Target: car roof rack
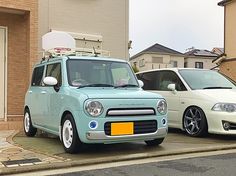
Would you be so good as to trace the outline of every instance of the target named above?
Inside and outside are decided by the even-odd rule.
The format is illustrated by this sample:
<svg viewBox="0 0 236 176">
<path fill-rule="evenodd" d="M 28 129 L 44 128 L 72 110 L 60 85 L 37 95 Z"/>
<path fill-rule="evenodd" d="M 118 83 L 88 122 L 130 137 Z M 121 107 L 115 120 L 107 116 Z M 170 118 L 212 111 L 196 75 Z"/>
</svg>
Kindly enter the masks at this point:
<svg viewBox="0 0 236 176">
<path fill-rule="evenodd" d="M 53 31 L 55 32 L 49 32 L 42 36 L 42 47 L 44 51 L 43 52 L 43 57 L 41 63 L 47 59 L 48 60 L 51 58 L 66 56 L 68 57 L 71 56 L 89 56 L 96 57 L 100 56 L 105 57 L 110 57 L 110 52 L 105 50 L 92 48 L 76 48 L 76 42 L 74 38 L 72 36 L 65 32 Z"/>
<path fill-rule="evenodd" d="M 110 57 L 110 52 L 105 50 L 97 50 L 89 48 L 77 48 L 73 49 L 69 48 L 63 48 L 57 47 L 43 52 L 43 56 L 42 61 L 48 60 L 52 58 L 60 57 L 65 56 L 82 56 L 99 57 L 97 56 L 104 57 Z"/>
</svg>

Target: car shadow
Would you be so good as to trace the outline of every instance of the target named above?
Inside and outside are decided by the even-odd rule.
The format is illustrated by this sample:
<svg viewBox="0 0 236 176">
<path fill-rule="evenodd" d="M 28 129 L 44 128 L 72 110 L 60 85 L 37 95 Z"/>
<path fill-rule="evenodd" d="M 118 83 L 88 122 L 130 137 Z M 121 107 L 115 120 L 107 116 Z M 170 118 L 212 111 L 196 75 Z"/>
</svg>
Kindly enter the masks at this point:
<svg viewBox="0 0 236 176">
<path fill-rule="evenodd" d="M 193 138 L 203 138 L 210 139 L 221 140 L 225 140 L 229 141 L 232 140 L 232 141 L 236 141 L 236 135 L 229 135 L 213 134 L 209 134 L 209 133 L 204 136 L 198 137 L 193 137 L 189 136 L 186 132 L 180 129 L 170 128 L 168 129 L 168 133 L 172 134 L 176 134 L 186 136 Z"/>
</svg>

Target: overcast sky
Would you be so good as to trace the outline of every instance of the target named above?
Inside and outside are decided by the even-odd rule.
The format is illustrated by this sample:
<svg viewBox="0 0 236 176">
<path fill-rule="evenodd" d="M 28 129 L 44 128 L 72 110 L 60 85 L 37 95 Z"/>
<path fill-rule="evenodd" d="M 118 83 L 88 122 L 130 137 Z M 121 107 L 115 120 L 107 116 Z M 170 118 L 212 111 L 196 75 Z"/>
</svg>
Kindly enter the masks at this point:
<svg viewBox="0 0 236 176">
<path fill-rule="evenodd" d="M 132 41 L 132 48 L 130 51 L 131 56 L 156 43 L 161 44 L 181 52 L 185 52 L 187 48 L 193 47 L 201 49 L 206 49 L 210 50 L 214 47 L 223 47 L 224 17 L 224 12 L 223 7 L 218 6 L 217 3 L 221 0 L 130 0 L 129 37 Z"/>
</svg>

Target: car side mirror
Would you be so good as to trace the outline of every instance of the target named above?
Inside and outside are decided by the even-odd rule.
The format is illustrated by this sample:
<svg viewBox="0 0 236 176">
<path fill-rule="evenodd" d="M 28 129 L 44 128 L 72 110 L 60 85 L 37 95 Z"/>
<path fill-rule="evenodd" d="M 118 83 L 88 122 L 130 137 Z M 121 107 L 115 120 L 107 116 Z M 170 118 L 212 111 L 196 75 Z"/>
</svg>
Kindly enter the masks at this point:
<svg viewBox="0 0 236 176">
<path fill-rule="evenodd" d="M 143 81 L 139 80 L 138 81 L 139 86 L 141 89 L 144 85 Z"/>
<path fill-rule="evenodd" d="M 56 78 L 52 77 L 46 77 L 43 79 L 43 83 L 46 85 L 51 86 L 56 86 L 58 82 Z"/>
<path fill-rule="evenodd" d="M 167 87 L 168 89 L 172 91 L 176 91 L 176 85 L 174 84 L 169 84 Z"/>
</svg>

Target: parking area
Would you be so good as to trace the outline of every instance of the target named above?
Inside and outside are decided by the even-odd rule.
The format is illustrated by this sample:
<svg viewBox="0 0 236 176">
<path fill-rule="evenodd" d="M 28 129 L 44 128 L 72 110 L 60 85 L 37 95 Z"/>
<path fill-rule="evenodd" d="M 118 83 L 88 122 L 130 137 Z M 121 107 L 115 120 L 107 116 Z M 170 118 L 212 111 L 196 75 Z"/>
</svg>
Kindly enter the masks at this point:
<svg viewBox="0 0 236 176">
<path fill-rule="evenodd" d="M 76 154 L 67 154 L 64 150 L 62 144 L 58 138 L 46 137 L 41 135 L 33 138 L 26 137 L 22 134 L 19 134 L 14 137 L 13 140 L 16 144 L 21 146 L 25 149 L 46 154 L 49 155 L 61 157 L 67 159 L 76 161 L 80 160 L 86 163 L 91 162 L 91 163 L 104 160 L 110 161 L 131 159 L 148 157 L 157 156 L 170 155 L 195 152 L 200 152 L 236 148 L 236 136 L 229 136 L 209 135 L 203 138 L 196 138 L 190 137 L 181 131 L 177 130 L 170 130 L 170 131 L 163 143 L 157 147 L 150 147 L 146 146 L 144 142 L 133 143 L 115 144 L 109 144 L 89 145 L 85 145 L 80 153 Z"/>
<path fill-rule="evenodd" d="M 0 136 L 0 175 L 19 173 L 31 171 L 54 169 L 77 166 L 98 164 L 140 159 L 144 159 L 153 157 L 170 156 L 194 153 L 232 149 L 236 149 L 236 136 L 229 136 L 209 135 L 204 138 L 196 138 L 190 137 L 181 131 L 177 130 L 170 130 L 164 142 L 159 147 L 149 147 L 143 142 L 116 144 L 109 144 L 89 145 L 85 145 L 80 153 L 74 154 L 69 154 L 65 152 L 59 138 L 49 136 L 45 133 L 38 135 L 35 137 L 26 137 L 23 132 L 11 131 L 1 131 Z"/>
</svg>

